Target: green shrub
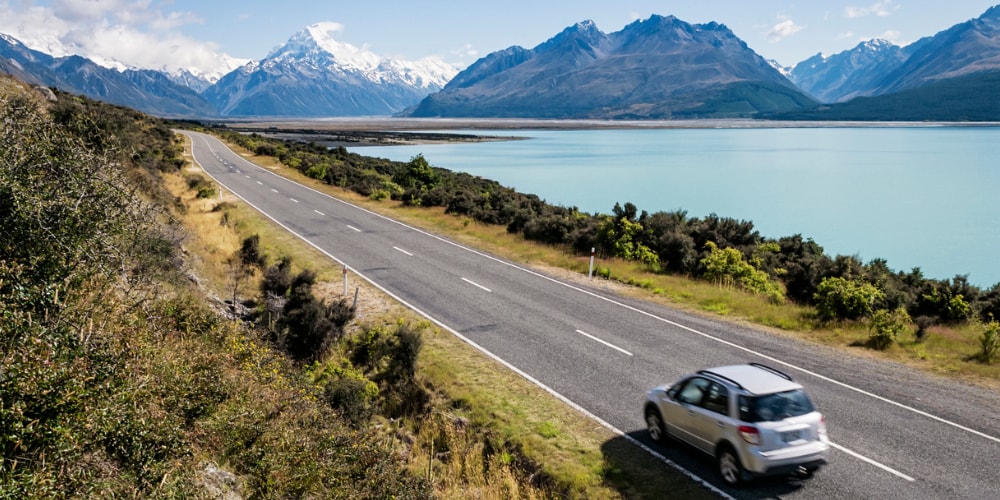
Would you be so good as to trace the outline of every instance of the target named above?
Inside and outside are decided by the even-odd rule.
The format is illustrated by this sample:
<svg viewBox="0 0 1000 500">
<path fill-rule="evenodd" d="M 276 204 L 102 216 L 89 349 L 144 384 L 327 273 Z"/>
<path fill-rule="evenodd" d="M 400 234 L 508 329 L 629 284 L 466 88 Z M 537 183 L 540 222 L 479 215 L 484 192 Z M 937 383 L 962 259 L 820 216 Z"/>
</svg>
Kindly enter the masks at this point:
<svg viewBox="0 0 1000 500">
<path fill-rule="evenodd" d="M 819 318 L 824 321 L 830 321 L 839 319 L 854 320 L 870 316 L 876 303 L 884 297 L 883 293 L 875 286 L 869 283 L 837 277 L 823 279 L 814 295 Z"/>
<path fill-rule="evenodd" d="M 705 244 L 710 254 L 702 259 L 701 263 L 705 269 L 703 276 L 707 279 L 725 286 L 737 285 L 741 288 L 755 294 L 767 296 L 772 302 L 779 303 L 784 302 L 784 295 L 779 285 L 764 272 L 758 269 L 752 264 L 744 260 L 743 254 L 738 250 L 732 247 L 721 249 L 713 242 L 709 241 Z"/>
<path fill-rule="evenodd" d="M 356 372 L 344 370 L 325 384 L 323 395 L 326 402 L 344 418 L 357 428 L 367 422 L 374 412 L 377 398 L 379 394 L 377 386 L 362 375 Z"/>
<path fill-rule="evenodd" d="M 319 359 L 327 352 L 334 342 L 343 335 L 343 326 L 353 318 L 355 311 L 346 298 L 328 305 L 314 296 L 312 286 L 315 282 L 315 273 L 305 269 L 292 282 L 288 299 L 277 322 L 279 333 L 283 335 L 282 345 L 285 351 L 297 361 L 307 361 Z"/>
<path fill-rule="evenodd" d="M 382 327 L 367 328 L 347 344 L 347 355 L 354 366 L 363 371 L 367 378 L 378 384 L 384 412 L 391 416 L 418 413 L 430 400 L 424 389 L 420 387 L 415 378 L 417 362 L 423 343 L 421 330 L 424 326 L 407 323 L 400 323 L 393 329 Z"/>
<path fill-rule="evenodd" d="M 217 194 L 216 188 L 214 184 L 203 176 L 195 174 L 191 174 L 186 177 L 188 187 L 196 191 L 198 199 L 203 199 L 209 198 Z"/>
<path fill-rule="evenodd" d="M 887 348 L 893 344 L 901 333 L 905 330 L 910 322 L 910 318 L 907 312 L 902 307 L 890 312 L 890 311 L 883 309 L 878 310 L 873 313 L 869 329 L 870 333 L 868 345 L 874 349 L 883 350 Z"/>
<path fill-rule="evenodd" d="M 1000 356 L 1000 324 L 996 321 L 992 321 L 983 325 L 983 330 L 980 337 L 980 352 L 978 356 L 981 361 L 989 365 Z"/>
</svg>

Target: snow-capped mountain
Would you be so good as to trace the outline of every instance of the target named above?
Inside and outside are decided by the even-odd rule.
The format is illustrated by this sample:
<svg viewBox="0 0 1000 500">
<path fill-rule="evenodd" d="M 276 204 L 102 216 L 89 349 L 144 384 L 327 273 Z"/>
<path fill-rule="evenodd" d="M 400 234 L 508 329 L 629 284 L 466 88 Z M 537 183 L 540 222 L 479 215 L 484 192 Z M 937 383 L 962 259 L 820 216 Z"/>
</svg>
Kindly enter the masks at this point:
<svg viewBox="0 0 1000 500">
<path fill-rule="evenodd" d="M 436 58 L 425 58 L 415 62 L 384 58 L 362 48 L 337 41 L 332 35 L 336 27 L 333 23 L 317 23 L 294 35 L 283 45 L 276 48 L 261 61 L 249 63 L 225 76 L 204 92 L 203 96 L 215 103 L 220 114 L 226 116 L 353 116 L 394 114 L 420 101 L 425 96 L 440 89 L 457 73 L 456 69 Z"/>
<path fill-rule="evenodd" d="M 182 85 L 191 89 L 198 93 L 203 92 L 211 86 L 218 78 L 211 80 L 202 75 L 190 70 L 182 69 L 174 71 L 162 71 L 172 82 Z"/>
<path fill-rule="evenodd" d="M 122 71 L 97 64 L 91 60 L 75 55 L 56 57 L 29 48 L 15 38 L 0 34 L 0 72 L 9 73 L 26 82 L 47 87 L 56 87 L 64 91 L 89 97 L 111 103 L 125 106 L 162 116 L 204 116 L 212 113 L 212 108 L 192 89 L 172 82 L 162 73 L 157 71 L 129 69 Z"/>
<path fill-rule="evenodd" d="M 852 49 L 827 57 L 822 54 L 818 54 L 795 65 L 788 74 L 789 78 L 802 89 L 822 102 L 829 103 L 845 101 L 855 97 L 872 95 L 878 81 L 902 65 L 908 55 L 902 48 L 886 40 L 876 39 L 860 43 Z"/>
</svg>

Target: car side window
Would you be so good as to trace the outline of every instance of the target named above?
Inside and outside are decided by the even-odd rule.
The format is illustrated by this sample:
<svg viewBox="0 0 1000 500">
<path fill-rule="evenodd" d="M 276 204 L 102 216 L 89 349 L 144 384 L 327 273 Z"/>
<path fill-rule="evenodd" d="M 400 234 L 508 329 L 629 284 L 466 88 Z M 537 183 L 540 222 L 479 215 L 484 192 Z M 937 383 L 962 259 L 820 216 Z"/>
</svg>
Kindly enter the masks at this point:
<svg viewBox="0 0 1000 500">
<path fill-rule="evenodd" d="M 708 380 L 698 377 L 694 377 L 687 381 L 677 395 L 677 399 L 684 403 L 701 406 L 702 402 L 710 384 Z"/>
<path fill-rule="evenodd" d="M 712 382 L 705 397 L 703 406 L 708 410 L 724 415 L 728 416 L 729 412 L 728 407 L 728 389 L 718 383 Z"/>
</svg>

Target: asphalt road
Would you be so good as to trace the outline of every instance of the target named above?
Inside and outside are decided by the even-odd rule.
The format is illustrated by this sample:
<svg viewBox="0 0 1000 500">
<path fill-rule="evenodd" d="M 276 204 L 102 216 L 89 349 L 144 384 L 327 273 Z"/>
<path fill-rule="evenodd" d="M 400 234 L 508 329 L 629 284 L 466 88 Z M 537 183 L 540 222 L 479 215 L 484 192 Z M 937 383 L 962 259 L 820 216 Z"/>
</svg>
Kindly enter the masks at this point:
<svg viewBox="0 0 1000 500">
<path fill-rule="evenodd" d="M 665 467 L 678 467 L 704 481 L 723 495 L 738 498 L 1000 498 L 1000 395 L 993 391 L 930 376 L 897 364 L 873 360 L 767 333 L 565 283 L 509 262 L 394 221 L 297 184 L 250 163 L 209 135 L 183 132 L 192 138 L 195 159 L 211 177 L 261 212 L 440 325 L 487 352 L 621 434 L 619 438 L 642 444 L 665 459 Z M 753 361 L 765 363 L 786 371 L 804 386 L 826 418 L 832 444 L 831 464 L 809 479 L 767 478 L 737 491 L 723 486 L 711 459 L 681 445 L 657 446 L 646 438 L 641 408 L 646 389 L 704 367 Z"/>
</svg>

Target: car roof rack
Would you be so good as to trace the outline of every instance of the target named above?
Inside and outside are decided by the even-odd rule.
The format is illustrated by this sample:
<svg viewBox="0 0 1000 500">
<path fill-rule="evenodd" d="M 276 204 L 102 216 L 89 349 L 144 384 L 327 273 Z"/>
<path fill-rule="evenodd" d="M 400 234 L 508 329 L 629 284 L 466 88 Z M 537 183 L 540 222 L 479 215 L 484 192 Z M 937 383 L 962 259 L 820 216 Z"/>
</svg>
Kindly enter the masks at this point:
<svg viewBox="0 0 1000 500">
<path fill-rule="evenodd" d="M 752 362 L 749 365 L 768 371 L 781 377 L 787 380 L 792 381 L 792 377 L 783 372 L 769 366 L 760 363 Z"/>
<path fill-rule="evenodd" d="M 731 383 L 741 390 L 747 390 L 740 383 L 730 378 L 717 373 L 706 369 L 697 371 L 698 374 L 703 374 L 710 375 L 717 378 L 725 380 Z"/>
</svg>

